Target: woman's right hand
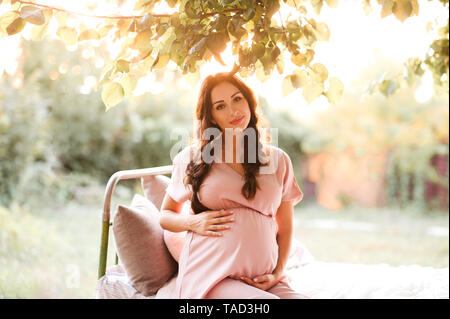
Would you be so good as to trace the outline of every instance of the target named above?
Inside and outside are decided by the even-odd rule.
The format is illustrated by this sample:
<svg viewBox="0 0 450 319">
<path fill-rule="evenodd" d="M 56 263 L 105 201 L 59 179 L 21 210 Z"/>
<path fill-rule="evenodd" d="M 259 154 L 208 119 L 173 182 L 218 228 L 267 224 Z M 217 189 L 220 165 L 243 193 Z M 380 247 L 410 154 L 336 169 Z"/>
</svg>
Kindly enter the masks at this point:
<svg viewBox="0 0 450 319">
<path fill-rule="evenodd" d="M 217 237 L 222 236 L 221 230 L 227 230 L 232 227 L 229 225 L 224 225 L 225 223 L 234 222 L 233 212 L 225 210 L 221 210 L 219 211 L 205 211 L 201 213 L 194 215 L 190 215 L 191 219 L 189 225 L 189 230 L 204 236 L 213 236 Z"/>
</svg>

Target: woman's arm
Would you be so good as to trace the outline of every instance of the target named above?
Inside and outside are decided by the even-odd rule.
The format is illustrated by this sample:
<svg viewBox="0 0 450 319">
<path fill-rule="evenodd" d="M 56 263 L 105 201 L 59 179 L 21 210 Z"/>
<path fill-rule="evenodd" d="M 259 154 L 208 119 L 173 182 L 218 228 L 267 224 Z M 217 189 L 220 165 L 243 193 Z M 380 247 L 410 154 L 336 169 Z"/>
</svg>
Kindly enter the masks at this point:
<svg viewBox="0 0 450 319">
<path fill-rule="evenodd" d="M 292 201 L 286 201 L 281 203 L 277 211 L 276 217 L 276 221 L 278 225 L 277 241 L 278 245 L 278 259 L 277 264 L 272 274 L 279 275 L 281 278 L 289 256 L 290 249 L 292 241 L 293 229 L 293 213 L 294 211 Z"/>
<path fill-rule="evenodd" d="M 166 193 L 162 203 L 161 208 L 160 224 L 162 228 L 172 232 L 181 232 L 185 231 L 190 230 L 192 221 L 192 215 L 184 215 L 180 214 L 184 202 L 178 202 L 174 200 Z"/>
<path fill-rule="evenodd" d="M 230 225 L 223 225 L 226 223 L 234 222 L 233 213 L 230 211 L 223 210 L 219 211 L 207 211 L 194 215 L 184 215 L 180 214 L 184 202 L 177 202 L 174 200 L 166 193 L 165 197 L 161 206 L 160 224 L 162 228 L 172 232 L 192 231 L 205 236 L 222 236 L 221 230 L 226 230 L 230 229 Z"/>
</svg>

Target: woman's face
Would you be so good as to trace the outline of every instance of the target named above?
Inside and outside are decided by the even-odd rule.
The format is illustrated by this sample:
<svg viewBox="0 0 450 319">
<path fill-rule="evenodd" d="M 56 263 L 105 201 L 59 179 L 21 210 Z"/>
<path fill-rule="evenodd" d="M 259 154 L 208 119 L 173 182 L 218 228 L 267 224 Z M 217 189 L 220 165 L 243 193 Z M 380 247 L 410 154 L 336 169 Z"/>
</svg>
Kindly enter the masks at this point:
<svg viewBox="0 0 450 319">
<path fill-rule="evenodd" d="M 246 129 L 250 121 L 251 115 L 249 104 L 239 89 L 229 82 L 221 82 L 212 89 L 211 94 L 212 109 L 211 111 L 213 119 L 213 123 L 219 126 L 224 133 L 225 128 L 237 128 Z"/>
</svg>

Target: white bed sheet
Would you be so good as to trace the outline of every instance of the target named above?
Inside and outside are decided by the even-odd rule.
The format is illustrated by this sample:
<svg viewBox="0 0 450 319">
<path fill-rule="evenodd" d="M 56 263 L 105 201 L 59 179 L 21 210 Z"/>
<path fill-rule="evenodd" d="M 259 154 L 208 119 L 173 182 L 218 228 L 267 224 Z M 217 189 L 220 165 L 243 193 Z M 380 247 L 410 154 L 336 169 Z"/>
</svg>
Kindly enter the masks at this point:
<svg viewBox="0 0 450 319">
<path fill-rule="evenodd" d="M 326 262 L 311 260 L 310 262 L 301 264 L 292 264 L 287 266 L 286 273 L 292 287 L 299 292 L 308 296 L 313 299 L 437 299 L 449 299 L 449 268 L 438 269 L 431 267 L 425 267 L 417 265 L 393 266 L 382 264 L 373 265 Z M 172 278 L 154 295 L 146 297 L 134 289 L 121 265 L 117 265 L 109 268 L 105 276 L 98 280 L 96 289 L 95 298 L 120 299 L 169 299 L 175 285 L 176 277 Z"/>
</svg>

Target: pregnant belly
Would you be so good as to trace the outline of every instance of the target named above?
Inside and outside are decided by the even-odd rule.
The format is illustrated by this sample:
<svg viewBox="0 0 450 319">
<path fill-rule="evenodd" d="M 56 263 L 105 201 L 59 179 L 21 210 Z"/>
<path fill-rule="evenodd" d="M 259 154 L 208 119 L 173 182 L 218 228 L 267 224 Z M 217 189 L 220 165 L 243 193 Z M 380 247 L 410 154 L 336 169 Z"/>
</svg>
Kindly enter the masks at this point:
<svg viewBox="0 0 450 319">
<path fill-rule="evenodd" d="M 248 208 L 234 208 L 229 210 L 233 211 L 234 215 L 235 221 L 230 223 L 231 229 L 222 231 L 222 237 L 203 236 L 193 233 L 190 245 L 190 253 L 189 262 L 199 265 L 208 265 L 212 268 L 211 271 L 215 271 L 231 277 L 236 277 L 245 276 L 252 277 L 272 272 L 276 265 L 278 256 L 278 246 L 276 240 L 277 225 L 274 219 Z"/>
</svg>

